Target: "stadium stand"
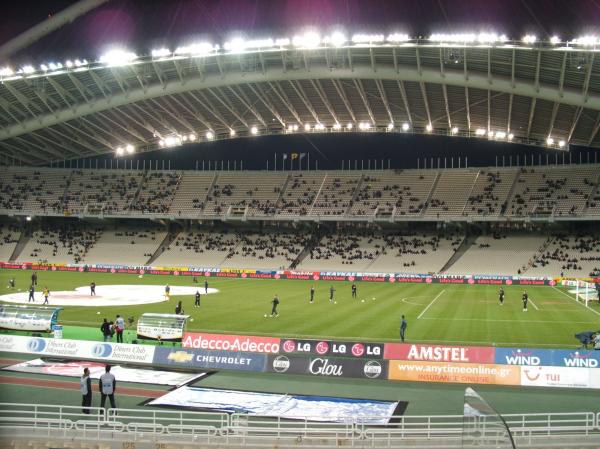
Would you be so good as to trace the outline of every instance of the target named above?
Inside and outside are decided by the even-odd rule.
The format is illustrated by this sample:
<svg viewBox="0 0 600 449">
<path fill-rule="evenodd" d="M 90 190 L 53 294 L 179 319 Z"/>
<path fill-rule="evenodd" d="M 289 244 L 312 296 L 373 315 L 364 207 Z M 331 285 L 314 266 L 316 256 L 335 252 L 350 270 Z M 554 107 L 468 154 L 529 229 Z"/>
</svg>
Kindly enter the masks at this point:
<svg viewBox="0 0 600 449">
<path fill-rule="evenodd" d="M 168 213 L 180 215 L 183 213 L 187 215 L 192 214 L 200 214 L 204 209 L 208 195 L 217 176 L 217 173 L 195 172 L 188 171 L 182 172 L 179 183 Z"/>
<path fill-rule="evenodd" d="M 360 173 L 344 172 L 327 172 L 324 177 L 314 202 L 309 212 L 309 215 L 316 216 L 332 215 L 337 216 L 345 214 L 349 207 L 356 189 L 362 179 Z"/>
<path fill-rule="evenodd" d="M 236 248 L 240 241 L 235 232 L 229 232 L 225 230 L 217 231 L 203 229 L 201 230 L 190 230 L 182 232 L 176 238 L 155 261 L 155 265 L 166 266 L 178 266 L 189 264 L 197 266 L 216 267 L 220 266 L 227 256 Z"/>
<path fill-rule="evenodd" d="M 155 252 L 165 238 L 167 234 L 166 230 L 158 227 L 151 227 L 144 223 L 144 226 L 139 228 L 125 227 L 120 227 L 113 229 L 104 229 L 93 247 L 90 248 L 85 258 L 85 262 L 90 263 L 103 264 L 115 264 L 116 253 L 118 256 L 118 263 L 140 266 L 145 265 Z"/>
<path fill-rule="evenodd" d="M 27 211 L 34 211 L 38 214 L 55 213 L 62 213 L 62 201 L 71 171 L 59 169 L 9 167 L 0 179 L 0 209 Z"/>
<path fill-rule="evenodd" d="M 530 267 L 526 271 L 526 275 L 539 276 L 555 275 L 578 277 L 583 277 L 600 274 L 600 236 L 597 234 L 577 234 L 573 235 L 561 234 L 555 234 L 549 238 L 548 244 L 540 251 L 535 256 Z"/>
<path fill-rule="evenodd" d="M 8 261 L 13 253 L 18 243 L 21 232 L 17 226 L 3 223 L 0 223 L 0 261 Z"/>
<path fill-rule="evenodd" d="M 471 217 L 492 216 L 497 217 L 502 213 L 508 199 L 513 184 L 518 173 L 513 170 L 508 171 L 500 169 L 495 170 L 491 169 L 479 171 L 471 192 L 468 199 L 462 215 Z"/>
<path fill-rule="evenodd" d="M 290 174 L 286 186 L 287 186 L 279 203 L 276 215 L 280 217 L 299 216 L 307 216 L 323 183 L 325 174 L 322 172 L 301 172 Z"/>
<path fill-rule="evenodd" d="M 181 176 L 179 173 L 158 171 L 147 173 L 138 197 L 131 203 L 130 210 L 139 211 L 145 214 L 164 214 L 168 212 L 179 184 Z"/>
<path fill-rule="evenodd" d="M 477 172 L 457 170 L 439 171 L 439 178 L 437 182 L 436 187 L 430 199 L 427 204 L 426 216 L 431 217 L 442 218 L 448 216 L 462 216 L 469 197 L 473 189 L 478 174 Z"/>
</svg>

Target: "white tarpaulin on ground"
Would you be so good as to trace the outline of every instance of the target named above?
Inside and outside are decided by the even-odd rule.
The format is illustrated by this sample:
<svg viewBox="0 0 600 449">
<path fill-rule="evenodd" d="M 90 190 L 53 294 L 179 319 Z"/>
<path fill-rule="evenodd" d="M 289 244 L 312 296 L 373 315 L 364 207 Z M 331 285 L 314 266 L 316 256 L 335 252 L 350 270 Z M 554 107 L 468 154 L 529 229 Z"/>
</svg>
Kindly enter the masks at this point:
<svg viewBox="0 0 600 449">
<path fill-rule="evenodd" d="M 307 419 L 315 421 L 338 422 L 363 422 L 371 424 L 388 424 L 399 402 L 376 401 L 328 397 L 290 395 L 200 388 L 184 386 L 150 402 L 148 405 L 162 405 L 204 409 L 278 417 L 286 419 Z"/>
<path fill-rule="evenodd" d="M 33 360 L 24 362 L 3 368 L 4 370 L 29 373 L 54 375 L 70 377 L 80 377 L 85 367 L 89 368 L 92 379 L 98 379 L 105 370 L 105 363 L 79 361 L 59 362 L 37 359 Z M 205 376 L 207 373 L 184 373 L 154 370 L 136 369 L 119 366 L 111 366 L 111 372 L 115 377 L 118 382 L 132 382 L 146 384 L 165 385 L 180 386 Z"/>
</svg>

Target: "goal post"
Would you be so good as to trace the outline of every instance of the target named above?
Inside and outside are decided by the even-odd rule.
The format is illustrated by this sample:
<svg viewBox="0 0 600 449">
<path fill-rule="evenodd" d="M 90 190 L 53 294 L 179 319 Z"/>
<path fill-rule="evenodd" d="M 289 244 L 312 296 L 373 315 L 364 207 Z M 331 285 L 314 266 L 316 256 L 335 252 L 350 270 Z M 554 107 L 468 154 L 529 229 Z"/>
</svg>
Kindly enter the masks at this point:
<svg viewBox="0 0 600 449">
<path fill-rule="evenodd" d="M 586 307 L 590 307 L 590 303 L 593 301 L 598 301 L 600 292 L 600 278 L 595 278 L 589 277 L 587 278 L 566 278 L 561 279 L 561 285 L 567 287 L 569 293 L 574 295 L 577 301 L 583 303 Z"/>
</svg>

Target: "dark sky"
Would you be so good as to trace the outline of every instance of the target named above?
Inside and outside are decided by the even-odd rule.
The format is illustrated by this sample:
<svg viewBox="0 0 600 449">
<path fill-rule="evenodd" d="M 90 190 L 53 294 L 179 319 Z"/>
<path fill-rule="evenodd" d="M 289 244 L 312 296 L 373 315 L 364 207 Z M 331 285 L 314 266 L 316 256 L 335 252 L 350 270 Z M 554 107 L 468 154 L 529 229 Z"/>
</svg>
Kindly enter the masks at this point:
<svg viewBox="0 0 600 449">
<path fill-rule="evenodd" d="M 22 63 L 26 57 L 33 62 L 55 58 L 84 57 L 97 58 L 108 45 L 119 43 L 143 55 L 156 46 L 166 45 L 172 48 L 193 38 L 205 38 L 217 43 L 222 43 L 235 32 L 254 37 L 269 37 L 290 36 L 306 27 L 314 27 L 326 34 L 334 27 L 342 27 L 350 34 L 357 32 L 405 32 L 413 36 L 425 36 L 438 31 L 493 30 L 518 39 L 526 33 L 534 33 L 541 37 L 548 37 L 555 34 L 570 38 L 600 30 L 600 0 L 295 0 L 112 0 L 61 29 L 53 33 L 22 53 L 15 61 Z M 4 42 L 74 2 L 67 0 L 20 0 L 3 5 L 0 42 Z"/>
</svg>

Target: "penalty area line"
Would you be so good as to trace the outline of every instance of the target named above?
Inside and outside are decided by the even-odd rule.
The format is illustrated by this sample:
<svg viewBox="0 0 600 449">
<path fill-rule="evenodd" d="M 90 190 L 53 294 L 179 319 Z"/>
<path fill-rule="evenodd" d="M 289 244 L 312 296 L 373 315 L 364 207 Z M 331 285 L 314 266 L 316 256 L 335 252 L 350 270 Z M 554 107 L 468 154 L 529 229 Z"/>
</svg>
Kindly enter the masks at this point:
<svg viewBox="0 0 600 449">
<path fill-rule="evenodd" d="M 445 291 L 446 290 L 442 290 L 427 306 L 419 315 L 417 318 L 417 320 L 421 318 L 424 314 L 435 302 Z"/>
<path fill-rule="evenodd" d="M 539 311 L 539 309 L 537 305 L 530 299 L 527 300 L 533 305 L 535 309 Z"/>
<path fill-rule="evenodd" d="M 551 287 L 571 300 L 599 316 L 600 316 L 600 313 L 597 311 L 591 308 L 586 306 L 578 301 L 578 300 L 571 297 L 571 296 L 564 292 L 554 286 Z"/>
</svg>

